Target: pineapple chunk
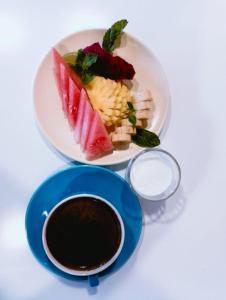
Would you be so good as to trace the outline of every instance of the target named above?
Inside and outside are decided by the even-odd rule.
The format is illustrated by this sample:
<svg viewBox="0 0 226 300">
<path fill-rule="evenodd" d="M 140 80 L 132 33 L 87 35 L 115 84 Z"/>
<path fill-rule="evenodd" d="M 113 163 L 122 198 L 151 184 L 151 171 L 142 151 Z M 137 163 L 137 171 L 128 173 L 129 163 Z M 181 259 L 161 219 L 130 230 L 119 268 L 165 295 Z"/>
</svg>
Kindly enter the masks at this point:
<svg viewBox="0 0 226 300">
<path fill-rule="evenodd" d="M 126 85 L 121 82 L 117 82 L 113 80 L 104 78 L 99 76 L 95 76 L 93 80 L 86 86 L 86 89 L 90 99 L 93 108 L 99 112 L 102 119 L 105 125 L 108 126 L 120 124 L 122 119 L 128 117 L 128 106 L 127 102 L 132 102 L 133 99 Z"/>
</svg>

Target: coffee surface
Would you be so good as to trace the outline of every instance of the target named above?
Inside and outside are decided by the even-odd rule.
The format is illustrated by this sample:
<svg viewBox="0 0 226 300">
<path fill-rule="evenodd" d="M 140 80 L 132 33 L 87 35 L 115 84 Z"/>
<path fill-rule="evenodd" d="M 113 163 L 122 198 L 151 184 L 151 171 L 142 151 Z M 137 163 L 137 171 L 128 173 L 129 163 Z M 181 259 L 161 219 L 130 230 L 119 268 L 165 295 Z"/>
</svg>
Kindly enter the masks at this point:
<svg viewBox="0 0 226 300">
<path fill-rule="evenodd" d="M 75 270 L 92 270 L 104 264 L 112 258 L 117 251 L 121 240 L 121 230 L 120 223 L 115 213 L 107 204 L 100 200 L 89 197 L 81 197 L 72 199 L 62 204 L 54 211 L 49 220 L 46 229 L 46 239 L 49 250 L 57 261 L 66 267 Z"/>
</svg>

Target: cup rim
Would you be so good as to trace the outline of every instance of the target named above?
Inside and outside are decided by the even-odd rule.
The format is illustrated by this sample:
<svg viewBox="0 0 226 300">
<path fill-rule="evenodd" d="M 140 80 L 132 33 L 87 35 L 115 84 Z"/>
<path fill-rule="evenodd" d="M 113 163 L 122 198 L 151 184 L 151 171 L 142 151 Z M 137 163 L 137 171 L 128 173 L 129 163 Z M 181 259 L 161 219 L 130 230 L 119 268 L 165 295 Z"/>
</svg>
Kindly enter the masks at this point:
<svg viewBox="0 0 226 300">
<path fill-rule="evenodd" d="M 42 229 L 42 242 L 45 253 L 50 261 L 59 269 L 62 271 L 71 275 L 82 276 L 88 276 L 96 274 L 101 272 L 110 266 L 117 258 L 120 254 L 124 244 L 125 236 L 125 229 L 123 221 L 121 216 L 117 209 L 107 200 L 104 198 L 96 195 L 84 193 L 79 194 L 73 195 L 63 199 L 60 201 L 51 209 L 46 218 Z M 79 270 L 75 270 L 68 268 L 63 265 L 57 260 L 54 257 L 49 249 L 46 238 L 46 230 L 48 222 L 51 216 L 59 206 L 60 206 L 64 203 L 76 198 L 80 198 L 78 197 L 92 197 L 98 200 L 100 200 L 104 202 L 113 210 L 117 217 L 120 224 L 121 230 L 121 239 L 120 244 L 116 252 L 112 258 L 105 263 L 94 269 L 81 271 Z"/>
</svg>

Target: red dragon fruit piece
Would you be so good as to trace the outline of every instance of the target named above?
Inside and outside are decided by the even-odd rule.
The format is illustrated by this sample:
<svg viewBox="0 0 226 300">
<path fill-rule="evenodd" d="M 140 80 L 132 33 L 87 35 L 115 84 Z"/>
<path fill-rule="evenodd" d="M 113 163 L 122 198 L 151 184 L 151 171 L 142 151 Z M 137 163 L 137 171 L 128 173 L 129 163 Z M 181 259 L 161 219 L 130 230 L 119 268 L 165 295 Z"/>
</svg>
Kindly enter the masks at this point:
<svg viewBox="0 0 226 300">
<path fill-rule="evenodd" d="M 97 61 L 91 68 L 91 69 L 94 73 L 94 74 L 98 75 L 115 80 L 129 79 L 133 79 L 135 72 L 133 66 L 120 57 L 118 56 L 113 56 L 102 48 L 99 43 L 95 43 L 83 49 L 83 52 L 86 54 L 95 53 L 98 57 Z"/>
</svg>

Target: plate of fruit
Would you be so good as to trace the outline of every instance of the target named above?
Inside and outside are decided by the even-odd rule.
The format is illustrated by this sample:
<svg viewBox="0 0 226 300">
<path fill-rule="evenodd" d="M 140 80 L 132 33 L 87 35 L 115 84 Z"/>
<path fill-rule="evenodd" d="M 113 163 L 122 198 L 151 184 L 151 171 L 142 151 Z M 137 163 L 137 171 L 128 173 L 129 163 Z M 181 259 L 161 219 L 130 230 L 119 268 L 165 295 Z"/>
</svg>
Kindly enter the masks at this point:
<svg viewBox="0 0 226 300">
<path fill-rule="evenodd" d="M 108 30 L 102 29 L 92 29 L 74 33 L 57 43 L 44 58 L 39 67 L 34 81 L 33 96 L 37 123 L 45 137 L 55 148 L 70 159 L 84 163 L 100 165 L 110 165 L 127 161 L 139 152 L 145 147 L 154 147 L 159 145 L 160 141 L 158 136 L 163 128 L 168 112 L 170 98 L 168 84 L 160 63 L 148 48 L 135 38 L 123 31 L 127 24 L 127 20 L 120 20 L 113 24 Z"/>
</svg>

